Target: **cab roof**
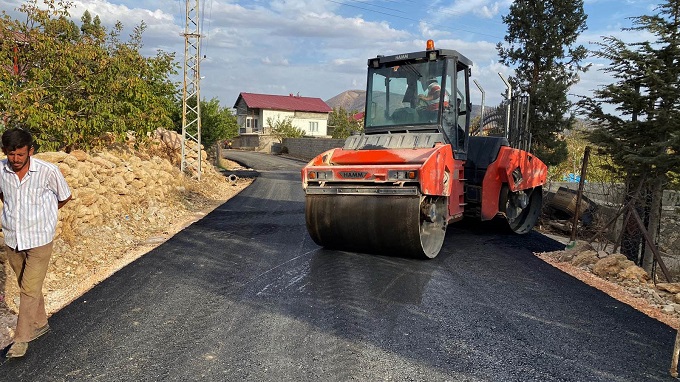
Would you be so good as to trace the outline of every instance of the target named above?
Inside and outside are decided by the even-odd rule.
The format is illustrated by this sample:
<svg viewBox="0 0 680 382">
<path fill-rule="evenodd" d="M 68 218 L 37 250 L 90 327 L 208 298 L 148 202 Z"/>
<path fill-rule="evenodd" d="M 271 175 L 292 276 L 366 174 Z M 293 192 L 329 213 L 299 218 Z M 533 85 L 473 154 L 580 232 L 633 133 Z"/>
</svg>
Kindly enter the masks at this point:
<svg viewBox="0 0 680 382">
<path fill-rule="evenodd" d="M 427 59 L 432 52 L 435 52 L 437 58 L 457 58 L 458 62 L 470 67 L 473 65 L 472 61 L 457 51 L 456 50 L 442 49 L 437 49 L 433 50 L 429 50 L 385 56 L 379 55 L 376 57 L 368 60 L 368 65 L 371 66 L 371 63 L 377 60 L 381 64 L 387 64 L 393 62 L 398 62 Z"/>
</svg>

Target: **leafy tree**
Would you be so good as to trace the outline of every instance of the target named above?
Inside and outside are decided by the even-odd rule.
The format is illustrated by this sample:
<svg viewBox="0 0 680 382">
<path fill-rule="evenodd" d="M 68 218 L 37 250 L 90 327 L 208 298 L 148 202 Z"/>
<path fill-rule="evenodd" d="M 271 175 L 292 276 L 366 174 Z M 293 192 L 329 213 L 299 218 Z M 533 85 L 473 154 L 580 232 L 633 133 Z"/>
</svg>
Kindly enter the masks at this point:
<svg viewBox="0 0 680 382">
<path fill-rule="evenodd" d="M 2 47 L 0 51 L 0 65 L 8 68 L 13 61 L 18 63 L 19 72 L 0 70 L 0 112 L 4 120 L 20 123 L 31 130 L 40 145 L 49 150 L 68 150 L 92 147 L 103 133 L 111 132 L 121 141 L 129 130 L 141 136 L 159 127 L 169 127 L 177 86 L 168 79 L 178 70 L 173 55 L 159 51 L 154 57 L 141 56 L 142 36 L 146 27 L 143 23 L 136 27 L 128 41 L 121 41 L 122 24 L 118 23 L 108 35 L 97 17 L 91 22 L 87 14 L 83 16 L 81 29 L 68 19 L 69 2 L 50 0 L 29 0 L 19 7 L 19 11 L 27 15 L 24 21 L 15 20 L 4 12 L 0 18 L 0 35 Z"/>
<path fill-rule="evenodd" d="M 106 32 L 104 28 L 101 24 L 101 20 L 97 14 L 93 19 L 90 13 L 86 10 L 81 18 L 82 25 L 80 29 L 84 38 L 86 36 L 91 36 L 96 39 L 100 40 L 104 38 Z"/>
<path fill-rule="evenodd" d="M 200 105 L 201 123 L 201 143 L 205 148 L 223 140 L 233 138 L 238 136 L 238 126 L 236 116 L 232 114 L 231 109 L 227 108 L 221 107 L 218 98 L 212 98 L 210 101 L 202 100 Z M 175 105 L 175 110 L 173 114 L 174 130 L 179 133 L 182 133 L 182 102 L 179 98 Z M 195 98 L 190 98 L 188 107 L 195 107 Z"/>
<path fill-rule="evenodd" d="M 564 132 L 564 140 L 568 149 L 569 157 L 558 165 L 549 167 L 549 179 L 553 181 L 562 181 L 570 174 L 580 174 L 585 147 L 589 145 L 589 132 L 586 126 L 581 122 L 577 120 L 572 129 Z M 596 155 L 591 155 L 589 161 L 587 172 L 587 181 L 608 184 L 620 183 L 623 178 L 622 169 L 615 164 L 610 156 L 605 153 L 598 147 L 592 147 L 591 143 L 591 147 Z"/>
<path fill-rule="evenodd" d="M 680 55 L 680 0 L 672 0 L 658 5 L 656 15 L 632 17 L 634 27 L 625 30 L 651 33 L 658 38 L 654 41 L 626 43 L 615 37 L 605 37 L 595 56 L 609 60 L 610 64 L 604 71 L 613 76 L 615 82 L 600 88 L 594 92 L 593 98 L 585 98 L 579 103 L 585 112 L 599 126 L 589 138 L 604 149 L 620 167 L 627 170 L 627 188 L 629 196 L 636 196 L 638 210 L 643 212 L 650 234 L 655 235 L 657 230 L 663 189 L 672 175 L 680 166 L 680 74 L 680 66 L 677 60 Z M 636 262 L 642 242 L 638 239 L 632 252 L 624 253 Z M 615 105 L 616 114 L 605 112 L 601 104 Z M 645 253 L 643 263 L 648 271 L 651 267 L 651 256 Z"/>
<path fill-rule="evenodd" d="M 332 137 L 342 139 L 349 137 L 352 133 L 362 131 L 363 129 L 361 123 L 353 118 L 354 113 L 349 113 L 342 107 L 338 108 L 334 108 L 329 116 L 328 123 L 329 127 L 332 128 Z"/>
<path fill-rule="evenodd" d="M 233 138 L 238 135 L 238 127 L 236 118 L 229 108 L 220 107 L 218 99 L 214 98 L 209 101 L 201 101 L 201 136 L 202 144 L 206 147 L 210 146 L 224 139 Z"/>
<path fill-rule="evenodd" d="M 293 126 L 292 122 L 292 118 L 288 117 L 281 119 L 278 118 L 275 120 L 271 117 L 266 120 L 268 124 L 271 129 L 271 133 L 281 144 L 284 138 L 297 138 L 305 136 L 305 131 L 297 127 Z"/>
<path fill-rule="evenodd" d="M 504 39 L 507 44 L 497 43 L 497 49 L 502 63 L 506 65 L 515 65 L 515 76 L 510 79 L 512 86 L 529 95 L 531 100 L 530 123 L 534 153 L 549 165 L 558 164 L 567 157 L 566 144 L 557 138 L 557 134 L 571 125 L 573 117 L 564 118 L 572 105 L 567 99 L 567 90 L 579 80 L 578 73 L 588 69 L 579 63 L 586 57 L 587 51 L 582 45 L 574 46 L 580 33 L 586 29 L 586 16 L 583 9 L 583 0 L 567 1 L 551 0 L 547 1 L 515 0 L 510 7 L 510 13 L 502 18 L 508 29 Z"/>
</svg>

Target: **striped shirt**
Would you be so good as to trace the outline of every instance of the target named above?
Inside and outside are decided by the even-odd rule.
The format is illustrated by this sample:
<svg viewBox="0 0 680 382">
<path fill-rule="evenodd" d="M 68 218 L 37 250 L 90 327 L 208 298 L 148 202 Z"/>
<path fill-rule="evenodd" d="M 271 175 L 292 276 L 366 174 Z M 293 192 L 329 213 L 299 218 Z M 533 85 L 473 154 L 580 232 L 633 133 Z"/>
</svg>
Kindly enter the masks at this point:
<svg viewBox="0 0 680 382">
<path fill-rule="evenodd" d="M 7 159 L 1 161 L 0 178 L 0 191 L 3 195 L 4 201 L 2 211 L 2 228 L 4 235 L 5 244 L 19 251 L 33 248 L 48 244 L 53 240 L 55 234 L 57 222 L 58 201 L 63 201 L 71 197 L 71 192 L 62 174 L 56 165 L 42 160 L 31 157 L 29 163 L 29 170 L 21 181 L 8 163 Z"/>
</svg>

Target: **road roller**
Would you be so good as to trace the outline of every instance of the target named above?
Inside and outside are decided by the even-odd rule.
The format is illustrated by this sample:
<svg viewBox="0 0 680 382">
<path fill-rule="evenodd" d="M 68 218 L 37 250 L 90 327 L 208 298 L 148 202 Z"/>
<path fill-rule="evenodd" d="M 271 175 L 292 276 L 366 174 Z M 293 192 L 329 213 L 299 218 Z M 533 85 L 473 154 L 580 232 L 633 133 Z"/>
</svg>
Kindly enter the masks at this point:
<svg viewBox="0 0 680 382">
<path fill-rule="evenodd" d="M 470 100 L 470 79 L 472 62 L 455 50 L 435 49 L 433 41 L 428 39 L 426 51 L 375 57 L 368 60 L 368 73 L 363 133 L 347 137 L 343 147 L 329 150 L 312 159 L 302 170 L 302 183 L 305 194 L 305 213 L 307 229 L 313 241 L 324 248 L 356 252 L 425 258 L 434 258 L 441 251 L 448 224 L 464 219 L 490 220 L 502 216 L 512 231 L 522 235 L 532 230 L 541 212 L 542 202 L 542 188 L 547 176 L 547 166 L 530 152 L 511 147 L 506 136 L 469 136 L 472 104 Z"/>
</svg>

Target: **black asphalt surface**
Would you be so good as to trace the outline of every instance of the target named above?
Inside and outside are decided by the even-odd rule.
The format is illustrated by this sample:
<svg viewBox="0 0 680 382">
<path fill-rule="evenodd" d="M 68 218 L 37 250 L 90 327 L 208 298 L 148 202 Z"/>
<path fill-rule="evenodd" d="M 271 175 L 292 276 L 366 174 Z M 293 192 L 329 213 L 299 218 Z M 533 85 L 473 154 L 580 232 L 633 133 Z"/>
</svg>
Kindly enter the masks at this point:
<svg viewBox="0 0 680 382">
<path fill-rule="evenodd" d="M 53 331 L 32 343 L 25 358 L 5 360 L 0 369 L 0 380 L 7 381 L 411 381 L 667 381 L 675 332 L 670 327 L 650 318 L 542 262 L 531 252 L 563 249 L 563 245 L 535 232 L 522 236 L 505 234 L 490 225 L 465 223 L 450 226 L 444 248 L 437 258 L 427 261 L 324 250 L 313 244 L 305 229 L 303 196 L 299 173 L 303 163 L 279 157 L 229 150 L 226 155 L 257 170 L 257 178 L 249 188 L 143 257 L 123 269 L 57 313 L 49 320 Z"/>
</svg>

